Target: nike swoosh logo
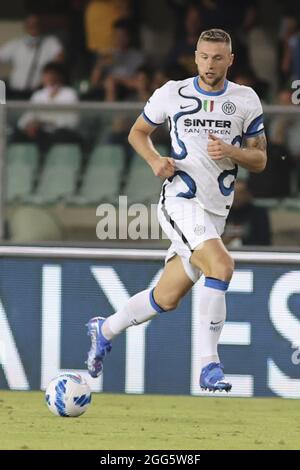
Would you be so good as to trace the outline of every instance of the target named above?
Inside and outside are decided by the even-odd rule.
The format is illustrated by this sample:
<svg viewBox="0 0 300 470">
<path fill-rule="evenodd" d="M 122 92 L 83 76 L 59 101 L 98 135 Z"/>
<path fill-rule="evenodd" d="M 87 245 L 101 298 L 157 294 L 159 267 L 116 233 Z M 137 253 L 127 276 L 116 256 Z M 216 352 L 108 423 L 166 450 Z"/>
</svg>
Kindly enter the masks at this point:
<svg viewBox="0 0 300 470">
<path fill-rule="evenodd" d="M 212 322 L 214 321 L 209 322 L 213 325 L 216 325 L 222 322 L 222 320 L 218 322 Z"/>
<path fill-rule="evenodd" d="M 192 106 L 193 105 L 188 105 L 184 106 L 180 105 L 180 109 L 185 109 Z"/>
</svg>

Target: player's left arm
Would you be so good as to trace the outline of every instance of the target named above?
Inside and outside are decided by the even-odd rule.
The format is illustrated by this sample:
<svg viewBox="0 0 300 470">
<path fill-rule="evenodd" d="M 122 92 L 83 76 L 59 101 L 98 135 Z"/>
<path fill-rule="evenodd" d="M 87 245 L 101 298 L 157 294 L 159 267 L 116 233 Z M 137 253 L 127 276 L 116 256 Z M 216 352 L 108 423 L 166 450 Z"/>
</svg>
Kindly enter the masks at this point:
<svg viewBox="0 0 300 470">
<path fill-rule="evenodd" d="M 267 161 L 267 156 L 266 149 L 267 145 L 266 138 L 264 132 L 256 136 L 247 138 L 245 144 L 246 148 L 240 148 L 233 146 L 230 153 L 230 157 L 233 161 L 233 162 L 250 171 L 258 173 L 263 171 L 265 169 Z"/>
<path fill-rule="evenodd" d="M 209 156 L 214 160 L 221 160 L 225 158 L 230 158 L 235 163 L 251 172 L 255 172 L 257 173 L 261 172 L 265 169 L 267 161 L 267 154 L 266 149 L 267 145 L 266 138 L 264 133 L 260 133 L 259 135 L 246 138 L 246 148 L 240 148 L 225 142 L 212 134 L 209 135 L 209 139 L 207 149 Z"/>
</svg>

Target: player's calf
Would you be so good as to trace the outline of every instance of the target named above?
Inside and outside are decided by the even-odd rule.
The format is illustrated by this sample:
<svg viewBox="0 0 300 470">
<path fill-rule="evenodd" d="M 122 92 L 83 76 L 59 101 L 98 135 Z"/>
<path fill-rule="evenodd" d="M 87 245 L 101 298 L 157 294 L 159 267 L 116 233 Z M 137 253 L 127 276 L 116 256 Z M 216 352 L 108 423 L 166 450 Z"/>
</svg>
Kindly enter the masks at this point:
<svg viewBox="0 0 300 470">
<path fill-rule="evenodd" d="M 117 336 L 129 327 L 143 323 L 152 319 L 159 313 L 166 311 L 157 301 L 154 295 L 154 289 L 147 289 L 130 298 L 116 313 L 106 318 L 100 317 L 95 317 L 90 320 L 87 325 L 88 329 L 88 334 L 91 339 L 91 345 L 88 354 L 87 365 L 90 375 L 95 378 L 99 376 L 103 370 L 103 362 L 105 357 L 110 351 L 112 347 L 111 341 Z"/>
</svg>

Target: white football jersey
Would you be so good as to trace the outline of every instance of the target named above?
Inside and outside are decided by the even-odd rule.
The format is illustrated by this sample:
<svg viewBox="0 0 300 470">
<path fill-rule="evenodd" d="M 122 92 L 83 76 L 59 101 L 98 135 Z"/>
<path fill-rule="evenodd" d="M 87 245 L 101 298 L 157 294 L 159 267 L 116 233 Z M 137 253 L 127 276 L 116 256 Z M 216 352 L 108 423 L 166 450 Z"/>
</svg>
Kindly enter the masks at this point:
<svg viewBox="0 0 300 470">
<path fill-rule="evenodd" d="M 172 146 L 171 156 L 176 162 L 176 174 L 165 182 L 165 197 L 173 196 L 188 198 L 195 198 L 205 210 L 223 216 L 227 216 L 233 200 L 234 184 L 238 168 L 229 158 L 216 161 L 212 160 L 207 153 L 208 135 L 212 133 L 227 143 L 240 146 L 245 138 L 256 136 L 264 131 L 262 108 L 259 98 L 252 88 L 236 84 L 227 80 L 222 90 L 215 92 L 208 92 L 200 88 L 197 76 L 181 81 L 170 81 L 155 91 L 145 106 L 143 114 L 145 120 L 152 125 L 160 125 L 168 119 Z"/>
</svg>

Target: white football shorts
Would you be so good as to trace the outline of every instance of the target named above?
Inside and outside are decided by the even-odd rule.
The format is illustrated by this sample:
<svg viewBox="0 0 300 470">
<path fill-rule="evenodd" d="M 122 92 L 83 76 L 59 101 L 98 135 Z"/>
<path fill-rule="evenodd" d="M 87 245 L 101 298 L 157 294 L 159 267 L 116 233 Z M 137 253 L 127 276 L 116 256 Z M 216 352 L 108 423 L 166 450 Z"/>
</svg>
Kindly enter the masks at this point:
<svg viewBox="0 0 300 470">
<path fill-rule="evenodd" d="M 201 277 L 201 271 L 190 263 L 190 258 L 192 253 L 196 247 L 205 241 L 212 239 L 220 239 L 225 227 L 226 217 L 211 213 L 202 208 L 196 199 L 188 199 L 181 197 L 171 196 L 165 197 L 163 191 L 158 204 L 158 219 L 162 229 L 171 242 L 171 245 L 168 250 L 165 260 L 165 264 L 176 254 L 180 256 L 186 273 L 194 283 Z"/>
</svg>

